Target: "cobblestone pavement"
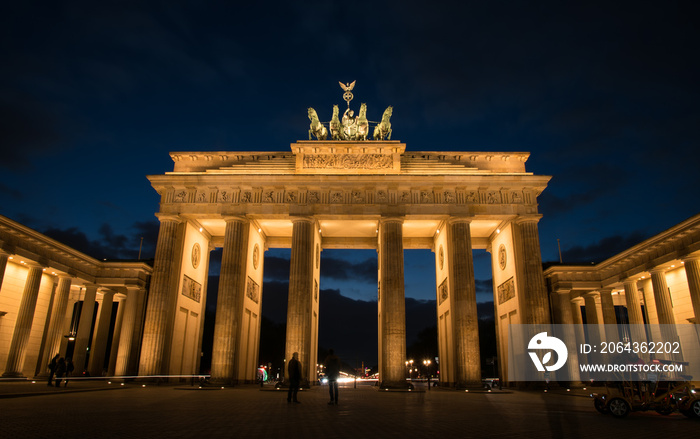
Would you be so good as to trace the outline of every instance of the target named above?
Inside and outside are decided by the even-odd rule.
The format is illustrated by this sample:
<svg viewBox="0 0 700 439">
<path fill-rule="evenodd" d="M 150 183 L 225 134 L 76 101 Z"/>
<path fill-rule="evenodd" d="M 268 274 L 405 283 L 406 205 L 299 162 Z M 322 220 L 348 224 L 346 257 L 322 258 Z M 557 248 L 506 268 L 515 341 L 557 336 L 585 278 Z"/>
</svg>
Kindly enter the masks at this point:
<svg viewBox="0 0 700 439">
<path fill-rule="evenodd" d="M 420 438 L 521 437 L 534 438 L 651 437 L 693 437 L 700 430 L 700 422 L 677 414 L 662 416 L 655 413 L 634 413 L 622 420 L 599 414 L 594 409 L 591 399 L 570 394 L 519 392 L 467 393 L 443 390 L 406 393 L 381 392 L 371 387 L 341 388 L 339 406 L 327 406 L 328 395 L 326 386 L 299 393 L 300 404 L 287 404 L 285 392 L 243 386 L 227 389 L 161 386 L 141 386 L 133 384 L 102 392 L 97 384 L 85 385 L 82 393 L 77 383 L 72 393 L 58 392 L 43 394 L 27 392 L 21 396 L 16 384 L 0 383 L 0 394 L 8 395 L 11 385 L 16 397 L 0 399 L 0 427 L 2 438 L 185 438 L 196 437 L 271 438 L 388 438 L 401 437 Z"/>
</svg>

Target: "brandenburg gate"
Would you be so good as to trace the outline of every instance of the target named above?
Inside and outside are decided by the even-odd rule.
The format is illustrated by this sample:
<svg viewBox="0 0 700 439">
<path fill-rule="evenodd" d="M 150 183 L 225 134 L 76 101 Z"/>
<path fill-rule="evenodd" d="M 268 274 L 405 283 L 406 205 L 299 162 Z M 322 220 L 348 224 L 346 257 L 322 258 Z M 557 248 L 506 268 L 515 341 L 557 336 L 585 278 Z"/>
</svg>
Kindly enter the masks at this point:
<svg viewBox="0 0 700 439">
<path fill-rule="evenodd" d="M 336 132 L 331 120 L 331 141 L 314 131 L 319 140 L 297 141 L 288 152 L 174 152 L 174 171 L 148 177 L 161 198 L 158 216 L 161 223 L 149 296 L 139 368 L 139 375 L 176 375 L 196 373 L 200 356 L 210 249 L 223 248 L 213 344 L 211 379 L 223 383 L 249 382 L 255 380 L 260 334 L 261 301 L 265 250 L 272 248 L 291 248 L 285 359 L 298 352 L 306 380 L 315 381 L 318 346 L 320 255 L 323 248 L 376 249 L 378 253 L 378 307 L 377 312 L 380 385 L 384 388 L 405 388 L 406 340 L 403 249 L 431 249 L 435 254 L 435 272 L 441 385 L 457 387 L 480 386 L 481 378 L 478 327 L 472 249 L 488 249 L 492 257 L 499 358 L 506 359 L 507 326 L 512 323 L 550 323 L 550 315 L 540 256 L 537 198 L 551 178 L 526 172 L 527 152 L 410 152 L 402 142 L 385 139 L 385 132 L 377 140 L 351 139 Z M 501 377 L 508 366 L 500 361 Z M 309 110 L 313 131 L 315 111 Z"/>
</svg>

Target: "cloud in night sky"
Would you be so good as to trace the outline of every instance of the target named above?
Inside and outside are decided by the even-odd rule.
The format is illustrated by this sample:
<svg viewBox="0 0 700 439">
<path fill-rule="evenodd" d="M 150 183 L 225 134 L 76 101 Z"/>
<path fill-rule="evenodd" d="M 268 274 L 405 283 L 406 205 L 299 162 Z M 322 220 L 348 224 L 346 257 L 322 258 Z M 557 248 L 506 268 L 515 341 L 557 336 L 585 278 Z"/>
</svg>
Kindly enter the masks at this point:
<svg viewBox="0 0 700 439">
<path fill-rule="evenodd" d="M 592 262 L 599 263 L 631 247 L 640 243 L 650 237 L 641 232 L 636 231 L 624 236 L 612 236 L 604 238 L 597 242 L 587 246 L 575 246 L 568 248 L 562 250 L 562 259 L 565 264 L 587 264 Z"/>
<path fill-rule="evenodd" d="M 141 237 L 144 238 L 141 253 L 141 259 L 152 259 L 155 255 L 155 249 L 159 227 L 159 222 L 137 222 L 132 225 L 133 232 L 130 236 L 115 233 L 109 224 L 102 224 L 99 230 L 99 239 L 89 239 L 85 233 L 75 228 L 62 229 L 56 228 L 49 228 L 41 233 L 97 259 L 138 259 Z"/>
</svg>

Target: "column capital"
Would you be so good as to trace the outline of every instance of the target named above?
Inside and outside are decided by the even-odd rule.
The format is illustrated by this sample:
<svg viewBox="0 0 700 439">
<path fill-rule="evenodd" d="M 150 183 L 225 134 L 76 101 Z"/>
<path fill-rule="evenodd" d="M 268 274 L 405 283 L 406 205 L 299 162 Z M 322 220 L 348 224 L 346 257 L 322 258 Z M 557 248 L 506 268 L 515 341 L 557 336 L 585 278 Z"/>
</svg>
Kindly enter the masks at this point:
<svg viewBox="0 0 700 439">
<path fill-rule="evenodd" d="M 234 222 L 246 223 L 250 221 L 248 218 L 242 216 L 230 215 L 226 215 L 221 218 L 227 223 Z"/>
<path fill-rule="evenodd" d="M 185 221 L 178 215 L 172 214 L 168 214 L 159 212 L 155 214 L 155 215 L 161 223 L 168 221 L 178 223 L 182 223 Z"/>
<path fill-rule="evenodd" d="M 596 290 L 592 291 L 589 291 L 582 294 L 582 297 L 593 297 L 593 298 L 601 296 L 600 295 L 600 291 Z"/>
<path fill-rule="evenodd" d="M 683 262 L 696 261 L 700 262 L 700 254 L 692 254 L 681 257 L 680 260 Z"/>
<path fill-rule="evenodd" d="M 300 222 L 313 223 L 316 221 L 315 218 L 307 216 L 291 216 L 290 219 L 293 223 Z"/>
<path fill-rule="evenodd" d="M 519 224 L 525 223 L 528 222 L 533 222 L 538 223 L 543 216 L 544 215 L 538 214 L 531 214 L 527 215 L 518 215 L 513 221 L 514 223 Z"/>
<path fill-rule="evenodd" d="M 659 267 L 655 267 L 653 268 L 648 270 L 651 275 L 654 275 L 665 274 L 666 270 L 663 268 Z"/>
<path fill-rule="evenodd" d="M 635 286 L 636 287 L 638 276 L 639 275 L 635 276 L 628 277 L 622 280 L 624 286 L 626 284 L 631 286 Z"/>
<path fill-rule="evenodd" d="M 384 223 L 399 223 L 403 224 L 405 219 L 404 217 L 395 216 L 391 216 L 387 217 L 382 216 L 379 221 L 380 225 Z"/>
<path fill-rule="evenodd" d="M 569 295 L 571 291 L 570 289 L 558 289 L 552 292 L 555 293 L 559 295 Z"/>
<path fill-rule="evenodd" d="M 456 216 L 452 216 L 447 219 L 447 224 L 451 225 L 457 223 L 465 223 L 469 224 L 473 221 L 473 217 Z"/>
</svg>

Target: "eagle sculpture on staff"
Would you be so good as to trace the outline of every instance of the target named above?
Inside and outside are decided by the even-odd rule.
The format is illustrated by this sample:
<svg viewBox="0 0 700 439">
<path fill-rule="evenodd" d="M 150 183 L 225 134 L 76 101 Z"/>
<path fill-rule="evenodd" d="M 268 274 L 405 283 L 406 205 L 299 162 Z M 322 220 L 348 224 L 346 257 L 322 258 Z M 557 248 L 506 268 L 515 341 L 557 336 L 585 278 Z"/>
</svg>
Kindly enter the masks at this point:
<svg viewBox="0 0 700 439">
<path fill-rule="evenodd" d="M 340 86 L 345 92 L 343 96 L 343 98 L 347 103 L 349 108 L 349 104 L 353 97 L 354 97 L 351 91 L 352 91 L 355 85 L 356 81 L 356 80 L 351 83 L 344 84 L 344 83 L 339 81 Z"/>
</svg>

